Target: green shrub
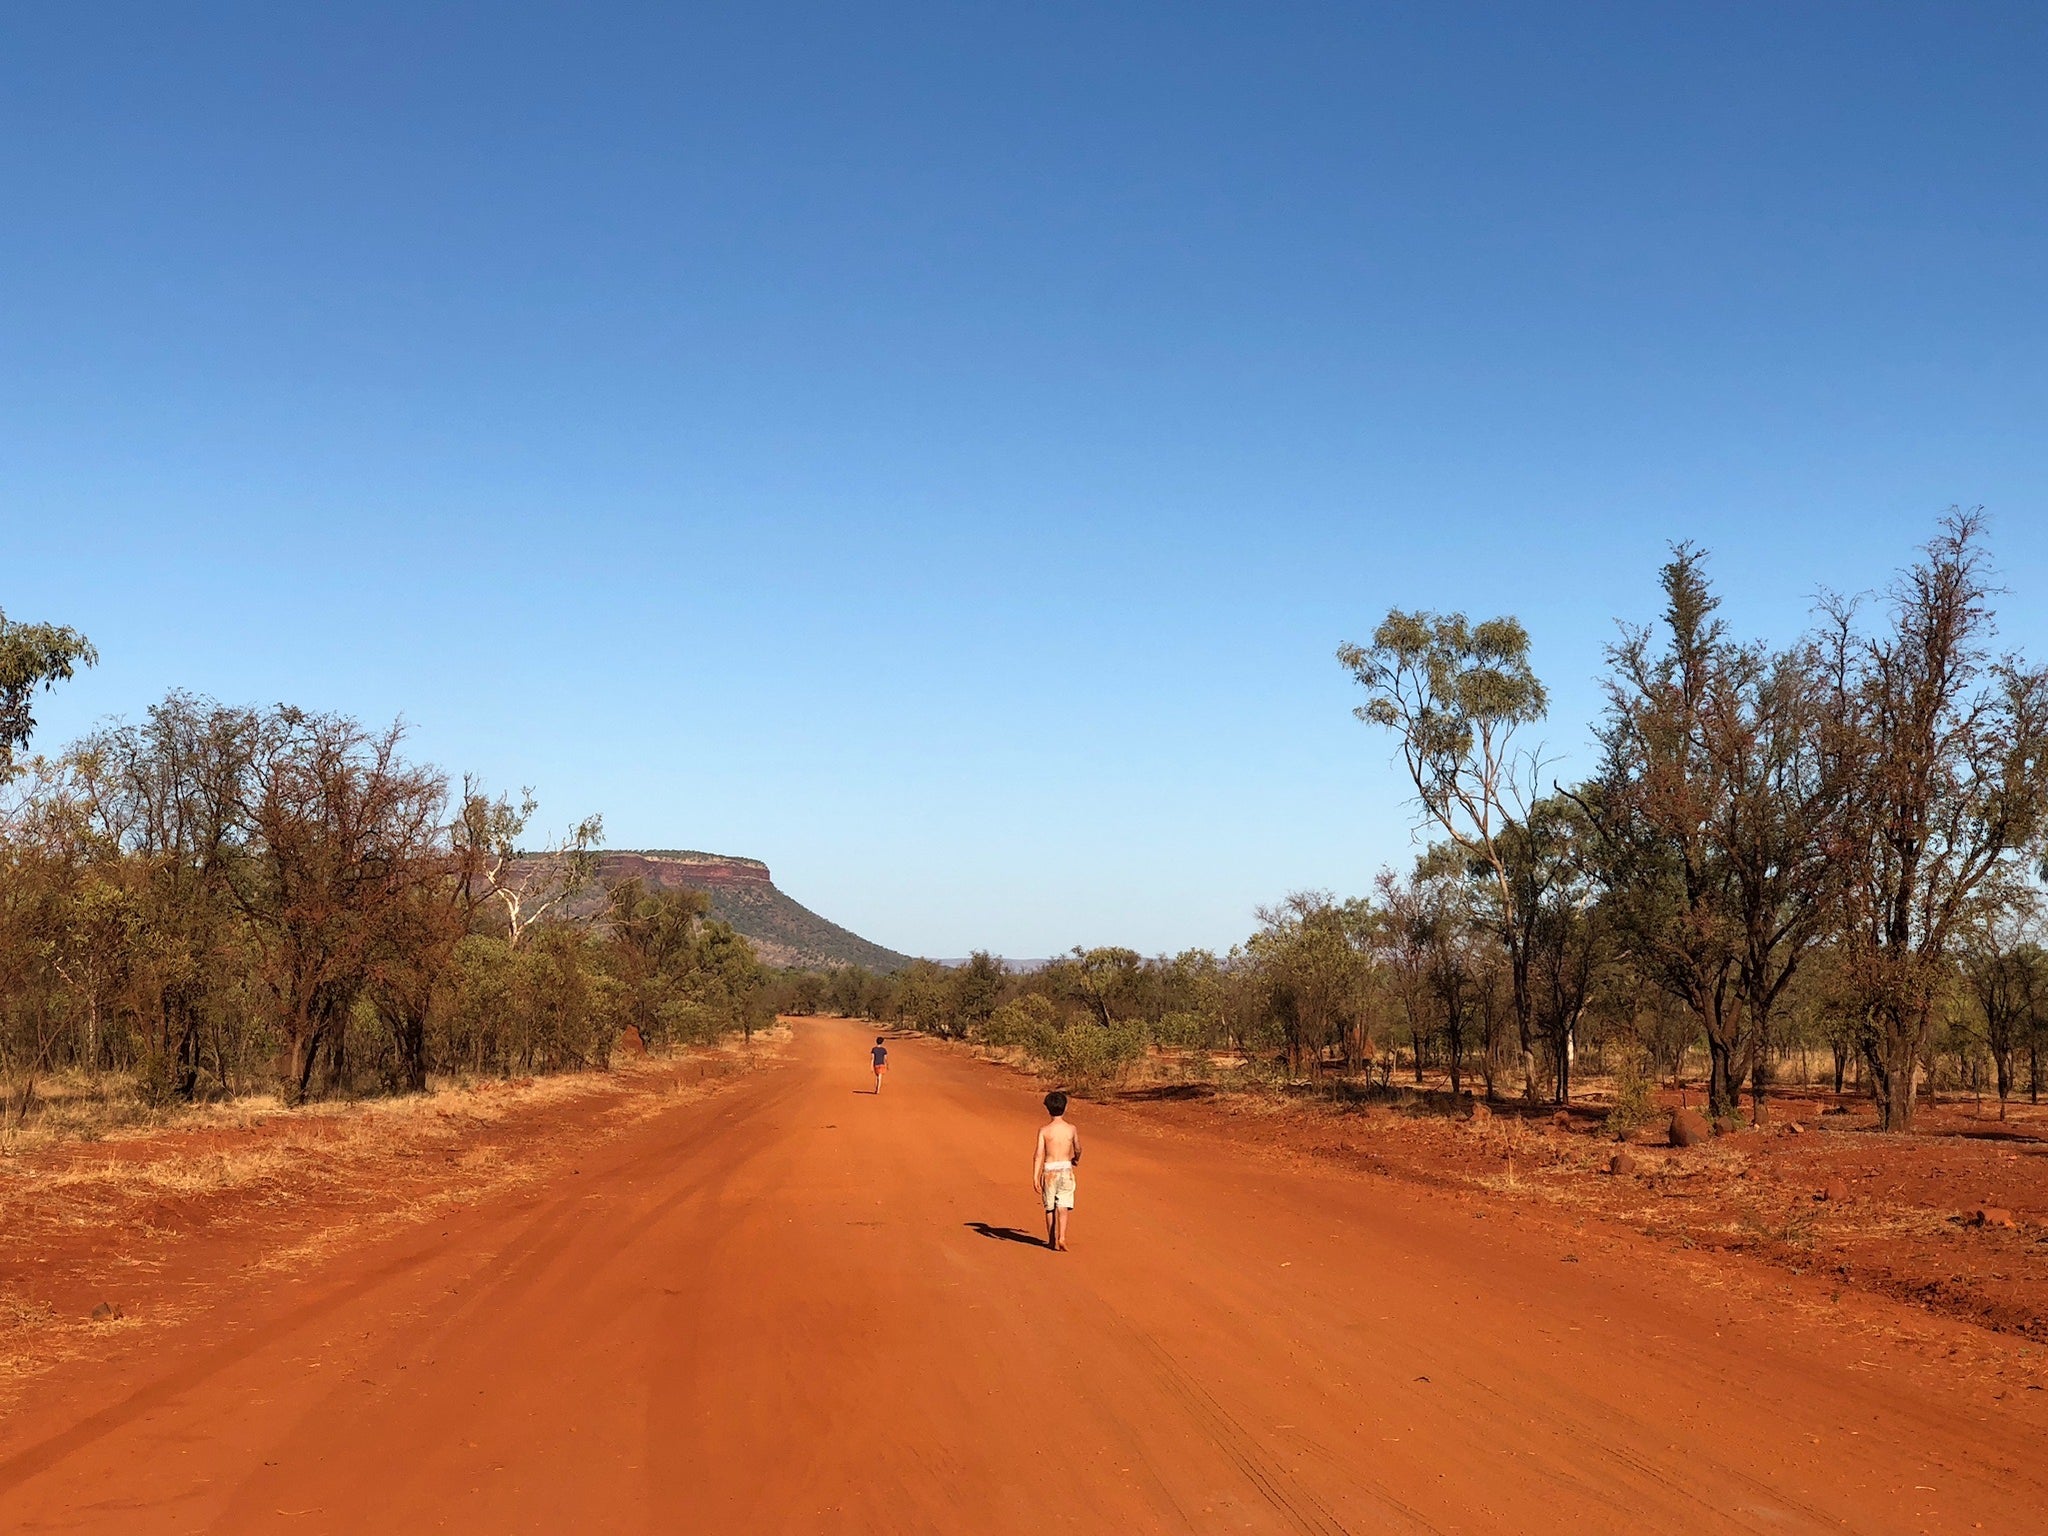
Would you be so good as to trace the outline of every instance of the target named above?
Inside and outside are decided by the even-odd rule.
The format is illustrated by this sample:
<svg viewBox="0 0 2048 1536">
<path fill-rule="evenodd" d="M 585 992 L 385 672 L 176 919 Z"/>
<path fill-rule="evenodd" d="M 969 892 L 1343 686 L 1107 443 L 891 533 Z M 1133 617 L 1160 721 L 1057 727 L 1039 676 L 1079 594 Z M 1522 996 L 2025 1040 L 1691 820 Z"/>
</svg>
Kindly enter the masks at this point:
<svg viewBox="0 0 2048 1536">
<path fill-rule="evenodd" d="M 1159 1046 L 1181 1049 L 1209 1049 L 1220 1032 L 1215 1021 L 1205 1015 L 1189 1012 L 1172 1012 L 1164 1015 L 1153 1029 L 1153 1039 Z"/>
<path fill-rule="evenodd" d="M 726 1013 L 712 1003 L 688 997 L 671 997 L 660 1004 L 657 1015 L 663 1044 L 703 1045 L 716 1043 L 729 1027 Z"/>
<path fill-rule="evenodd" d="M 1646 1052 L 1638 1045 L 1631 1043 L 1620 1048 L 1613 1071 L 1614 1104 L 1607 1117 L 1607 1128 L 1617 1136 L 1624 1136 L 1652 1122 L 1659 1114 Z"/>
<path fill-rule="evenodd" d="M 1027 1043 L 1032 1055 L 1061 1082 L 1076 1086 L 1096 1086 L 1121 1081 L 1145 1052 L 1147 1041 L 1142 1023 L 1118 1022 L 1105 1027 L 1090 1019 L 1075 1018 Z"/>
<path fill-rule="evenodd" d="M 1057 1027 L 1058 1014 L 1050 999 L 1033 992 L 1012 1000 L 996 1008 L 987 1020 L 974 1028 L 974 1038 L 982 1043 L 999 1048 L 1021 1046 L 1030 1049 L 1032 1041 L 1041 1041 Z"/>
<path fill-rule="evenodd" d="M 1105 1028 L 1092 1018 L 1078 1014 L 1066 1015 L 1045 996 L 1032 992 L 1002 1005 L 974 1032 L 977 1040 L 991 1046 L 1020 1048 L 1040 1072 L 1070 1086 L 1099 1085 L 1121 1081 L 1144 1054 L 1149 1042 L 1145 1027 L 1140 1021 L 1119 1021 Z"/>
</svg>

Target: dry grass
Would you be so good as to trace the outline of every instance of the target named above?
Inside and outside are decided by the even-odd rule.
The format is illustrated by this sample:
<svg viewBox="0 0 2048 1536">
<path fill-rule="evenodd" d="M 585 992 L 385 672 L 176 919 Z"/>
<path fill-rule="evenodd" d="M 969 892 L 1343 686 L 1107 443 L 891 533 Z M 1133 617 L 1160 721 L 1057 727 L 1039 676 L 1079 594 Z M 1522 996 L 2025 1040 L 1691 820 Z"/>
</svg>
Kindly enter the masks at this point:
<svg viewBox="0 0 2048 1536">
<path fill-rule="evenodd" d="M 275 1092 L 257 1092 L 220 1100 L 152 1105 L 141 1099 L 133 1079 L 115 1074 L 68 1074 L 38 1083 L 35 1109 L 26 1126 L 10 1126 L 0 1141 L 0 1157 L 30 1154 L 64 1143 L 92 1143 L 137 1138 L 173 1129 L 246 1130 L 286 1115 L 302 1120 L 370 1114 L 402 1116 L 427 1112 L 471 1096 L 506 1092 L 510 1084 L 504 1080 L 437 1080 L 425 1095 L 321 1101 L 291 1110 Z M 565 1074 L 546 1078 L 517 1080 L 521 1089 L 573 1084 L 601 1074 Z"/>
<path fill-rule="evenodd" d="M 484 1126 L 552 1104 L 616 1092 L 618 1081 L 595 1074 L 461 1088 L 447 1085 L 422 1096 L 287 1108 L 275 1097 L 247 1098 L 222 1105 L 197 1107 L 163 1125 L 133 1124 L 68 1148 L 54 1135 L 42 1145 L 43 1157 L 20 1156 L 0 1165 L 0 1180 L 17 1190 L 30 1185 L 40 1194 L 72 1194 L 84 1208 L 101 1198 L 210 1196 L 252 1190 L 287 1181 L 340 1179 L 354 1166 L 400 1154 L 439 1151 Z"/>
<path fill-rule="evenodd" d="M 423 1117 L 461 1120 L 473 1125 L 491 1123 L 509 1112 L 604 1092 L 609 1076 L 660 1073 L 669 1057 L 615 1060 L 610 1070 L 507 1079 L 448 1078 L 435 1081 L 425 1094 L 321 1101 L 290 1109 L 276 1092 L 249 1093 L 227 1099 L 153 1106 L 141 1099 L 134 1078 L 119 1074 L 60 1073 L 37 1081 L 35 1109 L 26 1126 L 0 1129 L 0 1173 L 7 1169 L 7 1159 L 27 1157 L 67 1144 L 124 1143 L 168 1131 L 250 1131 L 283 1119 L 302 1126 L 342 1120 L 394 1133 Z M 675 1059 L 705 1055 L 749 1056 L 764 1063 L 778 1058 L 793 1037 L 786 1023 L 756 1031 L 751 1052 L 739 1044 L 681 1051 Z M 0 1085 L 0 1092 L 12 1099 L 19 1085 Z"/>
<path fill-rule="evenodd" d="M 165 1124 L 173 1114 L 146 1104 L 132 1075 L 72 1072 L 39 1077 L 33 1085 L 32 1106 L 24 1113 L 21 1102 L 26 1085 L 17 1080 L 0 1080 L 0 1156 L 25 1151 L 65 1139 L 94 1139 L 117 1130 Z"/>
</svg>

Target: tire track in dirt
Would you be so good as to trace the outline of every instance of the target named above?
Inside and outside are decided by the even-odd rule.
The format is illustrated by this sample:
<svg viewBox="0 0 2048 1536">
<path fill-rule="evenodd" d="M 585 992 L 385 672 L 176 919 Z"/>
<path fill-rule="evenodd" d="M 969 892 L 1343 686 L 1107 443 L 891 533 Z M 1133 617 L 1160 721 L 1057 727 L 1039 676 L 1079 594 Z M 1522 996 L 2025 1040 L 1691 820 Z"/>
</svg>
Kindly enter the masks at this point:
<svg viewBox="0 0 2048 1536">
<path fill-rule="evenodd" d="M 1265 1452 L 1259 1442 L 1220 1402 L 1174 1360 L 1155 1338 L 1127 1317 L 1106 1306 L 1111 1326 L 1124 1337 L 1128 1356 L 1171 1395 L 1266 1501 L 1301 1536 L 1351 1536 L 1350 1528 Z M 1437 1533 L 1438 1528 L 1374 1487 L 1362 1490 L 1383 1504 L 1385 1512 L 1400 1518 L 1401 1529 Z"/>
<path fill-rule="evenodd" d="M 426 1264 L 433 1256 L 432 1248 L 419 1248 L 389 1260 L 366 1273 L 290 1310 L 269 1326 L 207 1349 L 118 1401 L 96 1411 L 62 1431 L 15 1451 L 0 1461 L 0 1496 L 68 1457 L 112 1435 L 146 1414 L 162 1409 L 226 1369 L 272 1346 L 278 1338 L 312 1325 Z"/>
</svg>

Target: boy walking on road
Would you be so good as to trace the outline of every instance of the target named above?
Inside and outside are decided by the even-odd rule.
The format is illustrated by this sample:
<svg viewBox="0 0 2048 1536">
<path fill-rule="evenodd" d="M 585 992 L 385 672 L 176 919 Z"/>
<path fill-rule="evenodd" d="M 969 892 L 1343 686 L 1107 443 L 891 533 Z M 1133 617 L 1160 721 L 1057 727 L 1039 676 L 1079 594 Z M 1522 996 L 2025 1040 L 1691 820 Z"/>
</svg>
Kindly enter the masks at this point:
<svg viewBox="0 0 2048 1536">
<path fill-rule="evenodd" d="M 874 1091 L 876 1095 L 880 1094 L 888 1054 L 883 1037 L 877 1037 L 871 1052 L 872 1067 L 874 1076 Z"/>
<path fill-rule="evenodd" d="M 1077 1130 L 1063 1119 L 1069 1097 L 1062 1091 L 1049 1092 L 1043 1103 L 1051 1119 L 1037 1134 L 1033 1162 L 1033 1186 L 1043 1199 L 1047 1220 L 1047 1246 L 1055 1251 L 1066 1251 L 1068 1227 L 1075 1199 L 1075 1170 L 1082 1152 Z"/>
</svg>

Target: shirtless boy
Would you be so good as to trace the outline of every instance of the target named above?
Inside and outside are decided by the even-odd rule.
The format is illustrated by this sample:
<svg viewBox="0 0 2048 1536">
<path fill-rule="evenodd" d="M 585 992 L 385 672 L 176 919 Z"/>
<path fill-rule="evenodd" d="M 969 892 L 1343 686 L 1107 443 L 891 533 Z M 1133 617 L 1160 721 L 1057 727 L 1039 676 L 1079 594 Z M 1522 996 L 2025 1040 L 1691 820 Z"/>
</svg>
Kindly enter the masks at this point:
<svg viewBox="0 0 2048 1536">
<path fill-rule="evenodd" d="M 1066 1093 L 1054 1090 L 1043 1101 L 1051 1120 L 1037 1134 L 1033 1160 L 1033 1188 L 1043 1199 L 1047 1220 L 1047 1246 L 1056 1251 L 1067 1251 L 1067 1234 L 1075 1196 L 1075 1169 L 1081 1157 L 1081 1145 L 1077 1130 L 1063 1119 L 1068 1101 Z"/>
</svg>

